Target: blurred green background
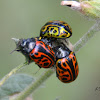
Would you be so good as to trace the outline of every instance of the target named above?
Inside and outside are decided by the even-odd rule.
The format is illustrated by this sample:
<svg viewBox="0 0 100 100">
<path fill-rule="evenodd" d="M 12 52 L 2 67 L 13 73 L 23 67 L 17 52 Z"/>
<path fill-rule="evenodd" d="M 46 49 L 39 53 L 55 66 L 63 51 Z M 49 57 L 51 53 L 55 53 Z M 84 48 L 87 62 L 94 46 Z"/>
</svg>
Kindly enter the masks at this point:
<svg viewBox="0 0 100 100">
<path fill-rule="evenodd" d="M 87 32 L 90 27 L 94 24 L 94 21 L 90 20 L 79 13 L 68 8 L 68 7 L 60 5 L 61 0 L 0 0 L 0 79 L 14 68 L 25 61 L 24 56 L 17 52 L 12 53 L 14 54 L 10 54 L 11 51 L 15 49 L 15 45 L 13 41 L 11 39 L 12 37 L 19 38 L 27 38 L 39 36 L 40 29 L 47 21 L 54 20 L 61 20 L 66 22 L 72 27 L 73 33 L 72 38 L 71 36 L 70 40 L 73 44 L 77 42 L 83 35 L 83 34 Z M 76 54 L 79 66 L 79 75 L 76 81 L 73 82 L 68 84 L 65 84 L 61 82 L 56 78 L 56 74 L 53 74 L 45 83 L 45 88 L 40 88 L 35 92 L 33 96 L 34 100 L 54 100 L 58 97 L 60 97 L 59 100 L 100 100 L 100 89 L 96 90 L 97 87 L 100 87 L 100 44 L 99 46 L 100 40 L 100 32 L 98 32 L 80 51 Z M 21 73 L 27 73 L 32 75 L 36 77 L 39 77 L 45 69 L 41 69 L 37 74 L 33 74 L 38 70 L 38 67 L 33 63 L 24 68 L 24 69 L 20 70 Z"/>
</svg>

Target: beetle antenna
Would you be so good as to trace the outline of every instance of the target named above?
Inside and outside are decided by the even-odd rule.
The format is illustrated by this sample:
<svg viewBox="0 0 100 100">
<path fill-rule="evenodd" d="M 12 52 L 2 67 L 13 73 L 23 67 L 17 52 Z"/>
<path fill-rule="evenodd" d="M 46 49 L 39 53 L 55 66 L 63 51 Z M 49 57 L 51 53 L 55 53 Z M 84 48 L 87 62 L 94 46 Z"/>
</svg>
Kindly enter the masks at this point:
<svg viewBox="0 0 100 100">
<path fill-rule="evenodd" d="M 14 50 L 9 53 L 11 54 L 15 51 L 21 51 L 16 48 Z"/>
<path fill-rule="evenodd" d="M 11 54 L 15 51 L 17 50 L 15 48 L 14 50 L 9 53 Z"/>
</svg>

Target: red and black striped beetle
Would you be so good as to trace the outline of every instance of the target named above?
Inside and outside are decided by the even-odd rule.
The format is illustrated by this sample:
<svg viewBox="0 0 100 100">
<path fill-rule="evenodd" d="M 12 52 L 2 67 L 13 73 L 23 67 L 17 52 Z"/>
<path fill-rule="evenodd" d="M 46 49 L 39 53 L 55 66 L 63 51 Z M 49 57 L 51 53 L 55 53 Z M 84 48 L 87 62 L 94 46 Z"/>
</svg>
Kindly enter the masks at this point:
<svg viewBox="0 0 100 100">
<path fill-rule="evenodd" d="M 74 81 L 77 77 L 79 72 L 78 65 L 76 58 L 75 53 L 68 49 L 66 46 L 60 45 L 61 46 L 57 46 L 54 51 L 57 51 L 55 53 L 57 62 L 56 60 L 56 74 L 59 80 L 65 83 L 68 83 Z"/>
<path fill-rule="evenodd" d="M 54 55 L 55 55 L 55 54 L 50 46 L 46 44 L 42 41 L 38 40 L 38 38 L 30 38 L 26 39 L 20 39 L 18 44 L 17 47 L 16 51 L 19 51 L 29 59 L 29 63 L 33 61 L 41 68 L 41 67 L 44 68 L 49 68 L 55 64 L 55 59 L 56 59 Z"/>
</svg>

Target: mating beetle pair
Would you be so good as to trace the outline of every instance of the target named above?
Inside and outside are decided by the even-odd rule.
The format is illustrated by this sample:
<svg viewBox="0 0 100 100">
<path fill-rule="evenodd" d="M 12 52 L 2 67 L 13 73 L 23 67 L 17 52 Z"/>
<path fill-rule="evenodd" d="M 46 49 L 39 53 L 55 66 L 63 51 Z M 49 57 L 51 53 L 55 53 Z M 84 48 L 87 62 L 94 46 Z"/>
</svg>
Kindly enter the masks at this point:
<svg viewBox="0 0 100 100">
<path fill-rule="evenodd" d="M 58 46 L 54 47 L 52 47 L 54 52 L 55 52 L 56 60 L 56 74 L 59 80 L 60 80 L 65 83 L 67 83 L 75 80 L 78 75 L 79 70 L 78 68 L 78 64 L 76 58 L 75 53 L 70 50 L 64 45 L 61 42 Z M 65 22 L 56 20 L 57 21 L 50 21 L 48 22 L 41 28 L 40 33 L 40 37 L 46 39 L 44 38 L 48 38 L 52 44 L 53 39 L 54 41 L 58 39 L 59 42 L 59 39 L 64 39 L 68 38 L 72 36 L 72 30 L 70 26 Z"/>
<path fill-rule="evenodd" d="M 75 54 L 64 45 L 65 44 L 60 43 L 59 45 L 53 46 L 52 45 L 52 40 L 55 45 L 54 40 L 57 42 L 59 38 L 62 39 L 68 38 L 72 35 L 72 31 L 69 25 L 66 23 L 62 21 L 50 21 L 47 23 L 41 28 L 40 33 L 40 37 L 34 38 L 24 39 L 20 39 L 20 40 L 17 46 L 17 51 L 21 51 L 29 60 L 29 62 L 35 61 L 34 62 L 41 68 L 49 68 L 55 65 L 56 65 L 56 74 L 59 80 L 60 80 L 65 83 L 67 83 L 75 80 L 78 75 L 78 66 Z"/>
</svg>

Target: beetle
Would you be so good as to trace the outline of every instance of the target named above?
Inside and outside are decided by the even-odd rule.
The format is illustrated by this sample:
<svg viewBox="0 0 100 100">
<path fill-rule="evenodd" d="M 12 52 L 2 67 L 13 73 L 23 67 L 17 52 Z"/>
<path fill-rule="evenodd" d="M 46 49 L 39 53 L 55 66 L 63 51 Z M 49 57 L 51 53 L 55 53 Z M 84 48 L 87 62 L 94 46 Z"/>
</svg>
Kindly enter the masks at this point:
<svg viewBox="0 0 100 100">
<path fill-rule="evenodd" d="M 55 61 L 56 57 L 55 59 L 55 54 L 51 47 L 43 42 L 44 41 L 39 40 L 36 38 L 30 38 L 26 39 L 20 39 L 17 45 L 16 51 L 20 51 L 23 55 L 26 55 L 24 56 L 30 60 L 28 61 L 29 63 L 34 61 L 40 68 L 49 68 L 55 64 Z"/>
<path fill-rule="evenodd" d="M 59 45 L 61 46 L 57 46 L 54 51 L 55 51 L 56 59 L 56 75 L 60 81 L 65 82 L 63 83 L 68 83 L 73 81 L 77 78 L 79 71 L 77 60 L 75 54 L 75 53 L 70 50 L 65 46 Z"/>
<path fill-rule="evenodd" d="M 58 39 L 61 38 L 59 39 L 63 38 L 62 39 L 68 38 L 72 36 L 72 30 L 70 26 L 65 22 L 64 21 L 54 20 L 55 21 L 50 21 L 48 22 L 41 28 L 40 33 L 40 39 L 45 37 L 48 38 L 52 38 L 50 39 L 54 38 Z"/>
</svg>

